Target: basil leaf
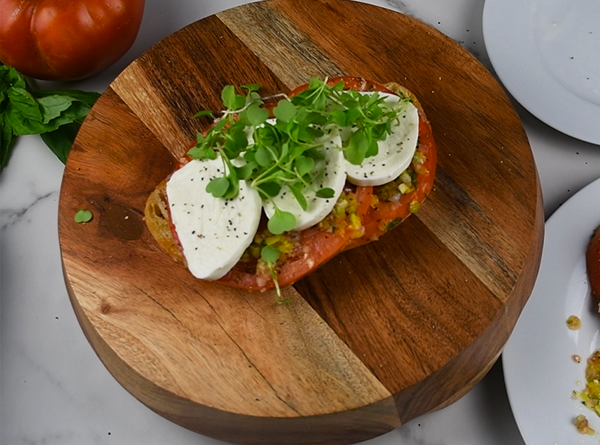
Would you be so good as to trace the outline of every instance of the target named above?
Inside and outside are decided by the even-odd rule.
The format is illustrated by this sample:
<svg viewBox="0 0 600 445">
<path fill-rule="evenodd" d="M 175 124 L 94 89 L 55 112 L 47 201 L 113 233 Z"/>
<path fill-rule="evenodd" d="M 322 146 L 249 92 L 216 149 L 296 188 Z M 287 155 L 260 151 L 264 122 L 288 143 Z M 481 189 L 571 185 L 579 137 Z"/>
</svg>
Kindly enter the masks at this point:
<svg viewBox="0 0 600 445">
<path fill-rule="evenodd" d="M 95 103 L 100 96 L 100 93 L 95 92 L 91 92 L 79 90 L 39 90 L 33 93 L 34 97 L 38 98 L 38 99 L 43 97 L 57 95 L 65 96 L 70 98 L 74 101 L 83 103 L 91 108 Z"/>
<path fill-rule="evenodd" d="M 0 64 L 0 164 L 2 168 L 7 162 L 17 136 L 36 134 L 42 135 L 42 139 L 61 161 L 65 162 L 76 135 L 83 121 L 100 94 L 95 92 L 88 92 L 77 90 L 56 91 L 45 90 L 32 92 L 28 85 L 25 77 L 13 68 Z"/>
<path fill-rule="evenodd" d="M 66 163 L 69 154 L 76 136 L 80 128 L 81 124 L 77 123 L 72 123 L 64 125 L 53 131 L 40 134 L 40 136 L 44 142 L 59 159 L 61 162 Z"/>
<path fill-rule="evenodd" d="M 20 115 L 23 119 L 37 121 L 42 121 L 43 116 L 38 103 L 33 96 L 33 95 L 23 88 L 13 86 L 7 90 L 7 96 L 9 103 L 7 110 L 12 113 Z"/>
<path fill-rule="evenodd" d="M 19 73 L 16 69 L 2 64 L 0 64 L 0 85 L 1 93 L 7 91 L 10 86 L 27 89 L 27 83 L 25 77 Z M 0 99 L 4 99 L 1 95 Z"/>
<path fill-rule="evenodd" d="M 60 116 L 62 112 L 68 109 L 72 104 L 74 100 L 73 98 L 56 94 L 52 95 L 44 96 L 38 99 L 37 102 L 41 108 L 42 112 L 42 124 L 48 124 L 51 120 Z"/>
<path fill-rule="evenodd" d="M 16 139 L 13 133 L 11 126 L 6 123 L 4 115 L 0 113 L 0 171 L 7 163 Z"/>
</svg>

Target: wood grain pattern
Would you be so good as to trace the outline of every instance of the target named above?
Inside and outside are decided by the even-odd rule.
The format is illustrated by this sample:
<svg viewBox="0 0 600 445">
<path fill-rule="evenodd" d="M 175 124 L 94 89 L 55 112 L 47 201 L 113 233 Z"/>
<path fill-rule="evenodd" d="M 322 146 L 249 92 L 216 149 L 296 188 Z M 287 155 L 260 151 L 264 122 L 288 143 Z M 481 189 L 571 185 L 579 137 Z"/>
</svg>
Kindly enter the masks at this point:
<svg viewBox="0 0 600 445">
<path fill-rule="evenodd" d="M 540 188 L 533 157 L 518 116 L 498 83 L 473 57 L 450 39 L 411 17 L 361 3 L 338 0 L 271 0 L 237 7 L 192 24 L 159 43 L 124 70 L 97 102 L 77 137 L 65 171 L 59 208 L 59 235 L 66 282 L 77 318 L 95 351 L 118 381 L 147 406 L 176 423 L 209 436 L 237 443 L 276 444 L 338 444 L 358 442 L 382 434 L 415 417 L 455 401 L 478 382 L 497 359 L 531 291 L 539 265 L 543 234 L 543 214 Z M 162 252 L 144 226 L 143 209 L 147 195 L 170 171 L 204 122 L 191 116 L 201 108 L 219 109 L 222 86 L 260 83 L 265 94 L 287 91 L 311 77 L 341 75 L 358 75 L 381 82 L 398 81 L 417 94 L 432 123 L 438 149 L 438 171 L 433 192 L 417 214 L 376 242 L 344 253 L 286 291 L 292 303 L 277 305 L 273 293 L 248 293 L 196 280 Z M 72 218 L 79 207 L 93 210 L 92 222 L 77 225 Z"/>
</svg>

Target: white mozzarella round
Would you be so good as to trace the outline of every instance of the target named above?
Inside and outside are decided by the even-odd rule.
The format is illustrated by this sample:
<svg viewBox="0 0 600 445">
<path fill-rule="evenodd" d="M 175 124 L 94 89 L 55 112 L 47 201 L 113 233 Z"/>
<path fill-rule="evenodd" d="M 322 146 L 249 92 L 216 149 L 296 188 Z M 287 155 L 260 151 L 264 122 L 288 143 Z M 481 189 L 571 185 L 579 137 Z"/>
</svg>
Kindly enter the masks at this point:
<svg viewBox="0 0 600 445">
<path fill-rule="evenodd" d="M 218 156 L 216 160 L 192 160 L 174 173 L 168 181 L 166 189 L 171 216 L 190 272 L 199 279 L 216 280 L 225 275 L 239 260 L 246 249 L 251 243 L 257 230 L 260 219 L 262 203 L 257 191 L 251 188 L 242 180 L 239 184 L 239 193 L 235 198 L 227 200 L 215 197 L 205 190 L 210 180 L 223 175 L 224 164 Z"/>
<path fill-rule="evenodd" d="M 320 150 L 324 156 L 323 160 L 316 161 L 312 175 L 313 181 L 310 188 L 304 188 L 303 193 L 307 201 L 307 211 L 303 209 L 287 186 L 282 186 L 280 193 L 273 198 L 275 205 L 281 210 L 292 213 L 296 219 L 294 230 L 302 230 L 312 226 L 323 220 L 332 210 L 343 189 L 346 180 L 345 161 L 341 147 L 341 137 L 336 135 L 322 146 Z M 263 204 L 266 216 L 270 219 L 275 212 L 275 207 L 272 201 L 265 200 Z M 334 192 L 333 197 L 329 198 L 316 197 L 315 192 L 322 188 L 331 188 Z"/>
<path fill-rule="evenodd" d="M 417 108 L 411 103 L 406 103 L 391 127 L 391 132 L 385 140 L 378 142 L 378 154 L 367 158 L 358 166 L 346 161 L 346 170 L 349 182 L 362 186 L 376 186 L 385 184 L 397 178 L 410 164 L 415 153 L 418 141 L 418 134 L 419 120 Z M 383 93 L 379 93 L 389 103 L 399 102 L 398 96 Z"/>
</svg>

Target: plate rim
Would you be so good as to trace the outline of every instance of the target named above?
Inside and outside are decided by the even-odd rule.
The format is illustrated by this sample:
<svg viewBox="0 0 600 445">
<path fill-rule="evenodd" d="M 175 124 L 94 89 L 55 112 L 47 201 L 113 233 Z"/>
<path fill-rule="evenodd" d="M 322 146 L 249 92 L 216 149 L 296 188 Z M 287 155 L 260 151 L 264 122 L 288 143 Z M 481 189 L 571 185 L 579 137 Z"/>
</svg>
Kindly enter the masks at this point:
<svg viewBox="0 0 600 445">
<path fill-rule="evenodd" d="M 570 231 L 571 236 L 563 237 L 558 241 L 557 235 L 562 235 L 561 229 L 565 224 L 578 219 L 580 223 L 578 229 L 582 226 L 589 230 L 589 235 L 600 223 L 600 205 L 585 214 L 576 210 L 595 196 L 600 196 L 600 177 L 585 186 L 572 196 L 547 219 L 541 265 L 536 282 L 529 299 L 502 353 L 502 364 L 507 395 L 512 412 L 522 437 L 526 444 L 539 444 L 540 430 L 545 431 L 549 435 L 563 425 L 565 419 L 555 419 L 551 422 L 544 423 L 544 428 L 540 428 L 540 418 L 544 416 L 538 410 L 532 414 L 530 405 L 524 399 L 536 399 L 536 394 L 527 394 L 526 398 L 520 390 L 533 375 L 530 371 L 523 372 L 523 363 L 519 355 L 523 355 L 523 348 L 535 357 L 535 350 L 556 351 L 554 344 L 542 346 L 524 341 L 531 330 L 532 318 L 540 313 L 544 315 L 556 315 L 559 311 L 564 315 L 568 305 L 557 305 L 552 303 L 567 301 L 567 286 L 564 292 L 544 293 L 544 280 L 547 275 L 555 276 L 549 266 L 549 258 L 555 258 L 555 250 L 567 244 L 567 257 L 574 257 L 578 258 L 572 268 L 579 272 L 585 269 L 585 251 L 580 249 L 589 242 L 588 233 L 582 230 Z M 583 407 L 579 401 L 572 399 L 569 395 L 560 393 L 559 396 L 572 405 L 572 418 L 581 413 L 587 416 L 595 430 L 600 431 L 600 417 L 596 418 L 591 410 Z M 547 338 L 548 326 L 554 331 L 563 330 L 564 340 L 568 340 L 569 334 L 579 334 L 566 328 L 566 315 L 561 325 L 555 323 L 543 325 L 544 338 Z M 561 369 L 569 365 L 573 354 L 579 352 L 574 348 L 568 351 L 561 350 L 558 358 Z M 587 279 L 579 283 L 579 292 L 585 286 L 587 290 L 581 305 L 582 311 L 586 309 L 584 303 L 591 301 L 591 293 Z M 566 439 L 577 438 L 582 444 L 586 436 L 597 441 L 597 437 L 578 434 L 572 420 L 568 419 L 572 427 L 572 437 L 569 432 Z M 585 381 L 585 360 L 588 356 L 581 355 L 582 362 L 576 365 L 581 381 Z M 562 436 L 543 436 L 548 440 L 560 442 L 566 438 Z M 537 363 L 531 362 L 527 364 L 545 372 L 545 368 Z M 576 379 L 569 383 L 574 391 L 580 388 Z M 556 354 L 545 354 L 554 358 Z M 536 419 L 532 423 L 527 417 Z M 561 383 L 570 377 L 563 377 Z M 547 427 L 554 424 L 554 429 Z M 578 242 L 567 242 L 574 239 Z M 550 387 L 558 389 L 558 385 Z M 558 279 L 550 282 L 555 284 Z M 568 282 L 569 288 L 573 282 Z M 597 333 L 600 328 L 600 323 L 597 328 Z M 541 303 L 543 296 L 545 300 Z"/>
<path fill-rule="evenodd" d="M 496 75 L 514 99 L 533 115 L 551 127 L 571 137 L 600 146 L 600 106 L 582 98 L 565 87 L 548 72 L 539 56 L 534 44 L 533 27 L 530 22 L 533 18 L 532 10 L 536 0 L 485 0 L 482 21 L 484 44 L 489 58 Z M 551 111 L 558 108 L 580 111 L 576 116 L 571 112 L 561 115 Z M 530 73 L 524 76 L 522 71 L 515 71 L 515 65 L 520 63 Z M 570 114 L 576 118 L 563 119 Z M 511 23 L 510 27 L 505 24 L 509 19 Z M 552 87 L 552 94 L 547 93 Z"/>
</svg>

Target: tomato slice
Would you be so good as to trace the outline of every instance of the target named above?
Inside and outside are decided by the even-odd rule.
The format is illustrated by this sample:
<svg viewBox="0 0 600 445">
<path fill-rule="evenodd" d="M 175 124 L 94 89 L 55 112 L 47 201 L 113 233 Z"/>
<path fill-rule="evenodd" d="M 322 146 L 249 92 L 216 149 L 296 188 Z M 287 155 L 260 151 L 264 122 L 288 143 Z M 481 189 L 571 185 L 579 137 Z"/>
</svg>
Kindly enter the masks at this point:
<svg viewBox="0 0 600 445">
<path fill-rule="evenodd" d="M 347 250 L 378 239 L 382 235 L 396 226 L 417 211 L 432 189 L 434 181 L 437 158 L 437 153 L 431 130 L 431 126 L 423 112 L 419 109 L 419 142 L 416 150 L 417 154 L 409 167 L 412 180 L 411 188 L 408 193 L 399 194 L 398 186 L 402 182 L 399 178 L 389 184 L 373 187 L 373 203 L 363 221 L 364 233 L 361 238 L 352 240 L 344 250 Z"/>
</svg>

